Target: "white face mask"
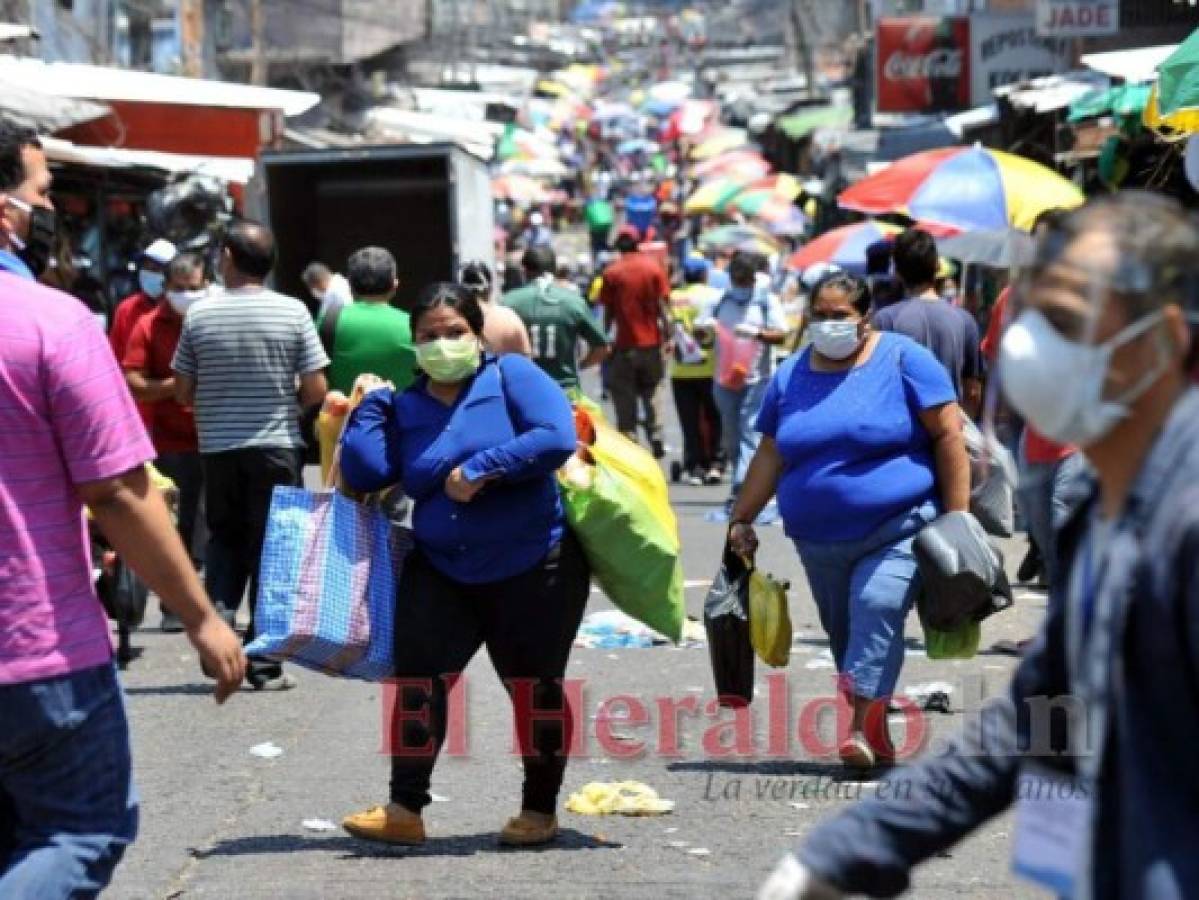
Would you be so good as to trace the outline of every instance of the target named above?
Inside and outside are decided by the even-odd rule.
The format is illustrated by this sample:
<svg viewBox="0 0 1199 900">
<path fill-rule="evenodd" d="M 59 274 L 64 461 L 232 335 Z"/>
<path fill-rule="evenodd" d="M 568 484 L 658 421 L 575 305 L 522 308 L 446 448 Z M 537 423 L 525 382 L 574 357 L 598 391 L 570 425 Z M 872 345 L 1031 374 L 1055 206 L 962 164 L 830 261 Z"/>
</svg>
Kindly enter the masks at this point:
<svg viewBox="0 0 1199 900">
<path fill-rule="evenodd" d="M 193 303 L 208 296 L 208 289 L 202 288 L 193 290 L 177 291 L 168 291 L 166 294 L 168 302 L 172 308 L 178 315 L 183 316 Z"/>
<path fill-rule="evenodd" d="M 862 343 L 858 322 L 830 320 L 810 323 L 809 329 L 815 349 L 822 357 L 834 360 L 844 360 L 853 354 Z"/>
<path fill-rule="evenodd" d="M 1102 344 L 1091 345 L 1069 340 L 1060 334 L 1038 310 L 1025 310 L 1007 330 L 1000 345 L 999 368 L 1003 391 L 1009 403 L 1038 432 L 1054 441 L 1084 447 L 1094 444 L 1129 415 L 1129 407 L 1157 381 L 1170 362 L 1163 353 L 1157 365 L 1118 398 L 1105 399 L 1104 390 L 1112 356 L 1115 350 L 1145 334 L 1163 319 L 1160 311 L 1136 321 Z"/>
</svg>

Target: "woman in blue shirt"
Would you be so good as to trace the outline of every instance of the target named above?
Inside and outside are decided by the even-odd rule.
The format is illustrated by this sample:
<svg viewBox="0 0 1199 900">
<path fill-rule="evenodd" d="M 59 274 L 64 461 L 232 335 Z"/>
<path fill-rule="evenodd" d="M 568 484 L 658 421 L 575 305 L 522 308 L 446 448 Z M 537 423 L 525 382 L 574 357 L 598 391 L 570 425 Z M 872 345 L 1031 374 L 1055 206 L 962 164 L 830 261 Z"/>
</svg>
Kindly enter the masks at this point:
<svg viewBox="0 0 1199 900">
<path fill-rule="evenodd" d="M 405 564 L 397 601 L 396 636 L 396 733 L 391 737 L 392 767 L 390 803 L 347 818 L 343 827 L 356 836 L 392 843 L 417 844 L 426 838 L 420 811 L 430 802 L 430 777 L 447 728 L 447 689 L 483 644 L 513 698 L 524 760 L 525 778 L 521 812 L 504 826 L 500 841 L 514 846 L 547 843 L 557 835 L 555 810 L 573 726 L 560 684 L 589 593 L 589 570 L 578 543 L 566 527 L 554 474 L 577 447 L 571 410 L 564 393 L 535 363 L 517 354 L 498 359 L 480 352 L 485 317 L 474 297 L 459 285 L 439 284 L 425 292 L 410 316 L 418 364 L 423 373 L 407 391 L 372 390 L 348 421 L 341 449 L 341 472 L 349 487 L 369 492 L 398 481 L 413 502 L 414 551 Z"/>
<path fill-rule="evenodd" d="M 852 730 L 840 746 L 840 757 L 847 766 L 866 769 L 893 753 L 886 725 L 886 700 L 893 693 L 904 657 L 904 620 L 919 588 L 912 538 L 942 511 L 966 510 L 969 499 L 969 471 L 954 388 L 946 370 L 926 349 L 900 334 L 873 332 L 865 318 L 870 302 L 865 284 L 853 276 L 835 272 L 815 287 L 808 318 L 813 346 L 787 360 L 768 387 L 756 425 L 763 437 L 731 516 L 730 540 L 737 551 L 752 553 L 758 544 L 750 524 L 776 493 L 785 529 L 797 546 L 839 674 L 840 685 L 853 705 Z"/>
</svg>

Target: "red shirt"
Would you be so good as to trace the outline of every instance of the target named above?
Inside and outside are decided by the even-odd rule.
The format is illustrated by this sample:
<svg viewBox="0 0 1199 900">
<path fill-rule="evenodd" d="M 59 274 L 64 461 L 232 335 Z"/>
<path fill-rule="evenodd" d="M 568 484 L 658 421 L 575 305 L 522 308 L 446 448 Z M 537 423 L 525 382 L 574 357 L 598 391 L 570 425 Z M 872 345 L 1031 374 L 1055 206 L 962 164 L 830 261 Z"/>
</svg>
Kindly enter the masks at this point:
<svg viewBox="0 0 1199 900">
<path fill-rule="evenodd" d="M 116 308 L 109 334 L 109 342 L 118 364 L 123 363 L 129 340 L 138 322 L 156 309 L 158 303 L 140 290 L 120 301 Z M 151 406 L 138 401 L 136 405 L 145 427 L 149 430 L 152 416 Z"/>
<path fill-rule="evenodd" d="M 1058 444 L 1039 434 L 1032 427 L 1026 427 L 1024 450 L 1027 461 L 1036 464 L 1053 464 L 1065 459 L 1077 452 L 1075 446 Z M 981 349 L 988 362 L 993 365 L 997 357 L 1003 330 L 1007 323 L 1007 307 L 1011 291 L 1010 287 L 1005 287 L 997 299 L 991 315 L 986 334 L 981 344 Z"/>
<path fill-rule="evenodd" d="M 165 302 L 137 322 L 128 340 L 121 366 L 126 370 L 142 371 L 149 377 L 157 379 L 172 377 L 173 373 L 171 365 L 180 337 L 183 321 Z M 164 399 L 143 405 L 149 410 L 146 423 L 156 450 L 160 454 L 198 451 L 198 439 L 192 409 L 183 406 L 173 399 Z"/>
<path fill-rule="evenodd" d="M 666 273 L 658 262 L 646 254 L 636 252 L 627 254 L 604 271 L 600 302 L 608 308 L 616 325 L 615 349 L 651 348 L 661 345 L 664 339 L 660 329 L 662 304 L 669 294 L 669 284 Z"/>
</svg>

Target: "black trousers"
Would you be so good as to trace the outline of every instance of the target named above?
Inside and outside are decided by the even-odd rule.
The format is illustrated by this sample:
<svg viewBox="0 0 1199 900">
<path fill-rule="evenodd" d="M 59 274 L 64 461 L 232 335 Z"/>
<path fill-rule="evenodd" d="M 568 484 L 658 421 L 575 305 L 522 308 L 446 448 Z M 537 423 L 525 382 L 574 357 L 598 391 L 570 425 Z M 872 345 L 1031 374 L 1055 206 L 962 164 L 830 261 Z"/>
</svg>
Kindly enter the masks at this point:
<svg viewBox="0 0 1199 900">
<path fill-rule="evenodd" d="M 690 471 L 696 468 L 708 469 L 717 463 L 720 455 L 721 427 L 720 414 L 713 397 L 712 387 L 713 381 L 709 378 L 673 378 L 671 382 L 673 395 L 683 436 L 684 450 L 682 463 L 684 470 Z"/>
<path fill-rule="evenodd" d="M 417 813 L 428 804 L 431 774 L 447 732 L 447 681 L 452 685 L 482 644 L 513 701 L 524 768 L 522 809 L 553 814 L 567 764 L 566 753 L 575 725 L 561 685 L 570 652 L 590 591 L 590 572 L 578 541 L 569 532 L 541 563 L 516 576 L 489 584 L 467 585 L 452 580 L 433 568 L 416 550 L 407 561 L 400 585 L 396 624 L 397 687 L 395 695 L 396 726 L 388 737 L 392 753 L 391 800 Z"/>
<path fill-rule="evenodd" d="M 203 456 L 207 518 L 210 536 L 206 565 L 206 586 L 212 601 L 231 615 L 237 611 L 248 584 L 250 591 L 251 620 L 246 640 L 251 641 L 255 634 L 253 615 L 256 598 L 259 565 L 273 490 L 278 485 L 300 485 L 300 450 L 290 448 L 243 448 Z M 282 671 L 279 663 L 251 658 L 248 679 L 253 683 L 276 677 Z"/>
<path fill-rule="evenodd" d="M 196 562 L 204 558 L 203 549 L 196 546 L 196 530 L 201 527 L 199 518 L 204 482 L 202 458 L 198 452 L 172 452 L 159 455 L 155 461 L 155 465 L 161 473 L 174 481 L 178 491 L 177 528 L 183 543 L 190 557 Z"/>
</svg>

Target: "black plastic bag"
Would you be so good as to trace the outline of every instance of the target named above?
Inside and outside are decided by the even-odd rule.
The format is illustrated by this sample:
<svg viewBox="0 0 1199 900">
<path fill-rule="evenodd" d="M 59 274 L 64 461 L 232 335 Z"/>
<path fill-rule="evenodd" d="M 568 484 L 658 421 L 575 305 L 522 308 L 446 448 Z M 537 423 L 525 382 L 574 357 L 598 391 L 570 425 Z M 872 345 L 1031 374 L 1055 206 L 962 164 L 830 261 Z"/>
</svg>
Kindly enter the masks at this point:
<svg viewBox="0 0 1199 900">
<path fill-rule="evenodd" d="M 119 558 L 114 564 L 112 573 L 103 576 L 97 587 L 97 592 L 109 618 L 120 626 L 131 630 L 140 627 L 143 621 L 148 603 L 149 591 L 145 583 Z"/>
<path fill-rule="evenodd" d="M 721 566 L 705 600 L 704 618 L 715 685 L 720 705 L 731 707 L 748 705 L 753 700 L 755 655 L 751 642 L 749 623 L 749 570 L 743 560 L 726 545 Z"/>
<path fill-rule="evenodd" d="M 922 589 L 917 602 L 919 615 L 925 627 L 944 632 L 953 632 L 1011 606 L 1013 602 L 1011 588 L 1005 572 L 1003 556 L 990 542 L 982 526 L 971 513 L 953 512 L 942 516 L 922 530 L 915 539 L 913 549 L 921 577 Z"/>
</svg>

